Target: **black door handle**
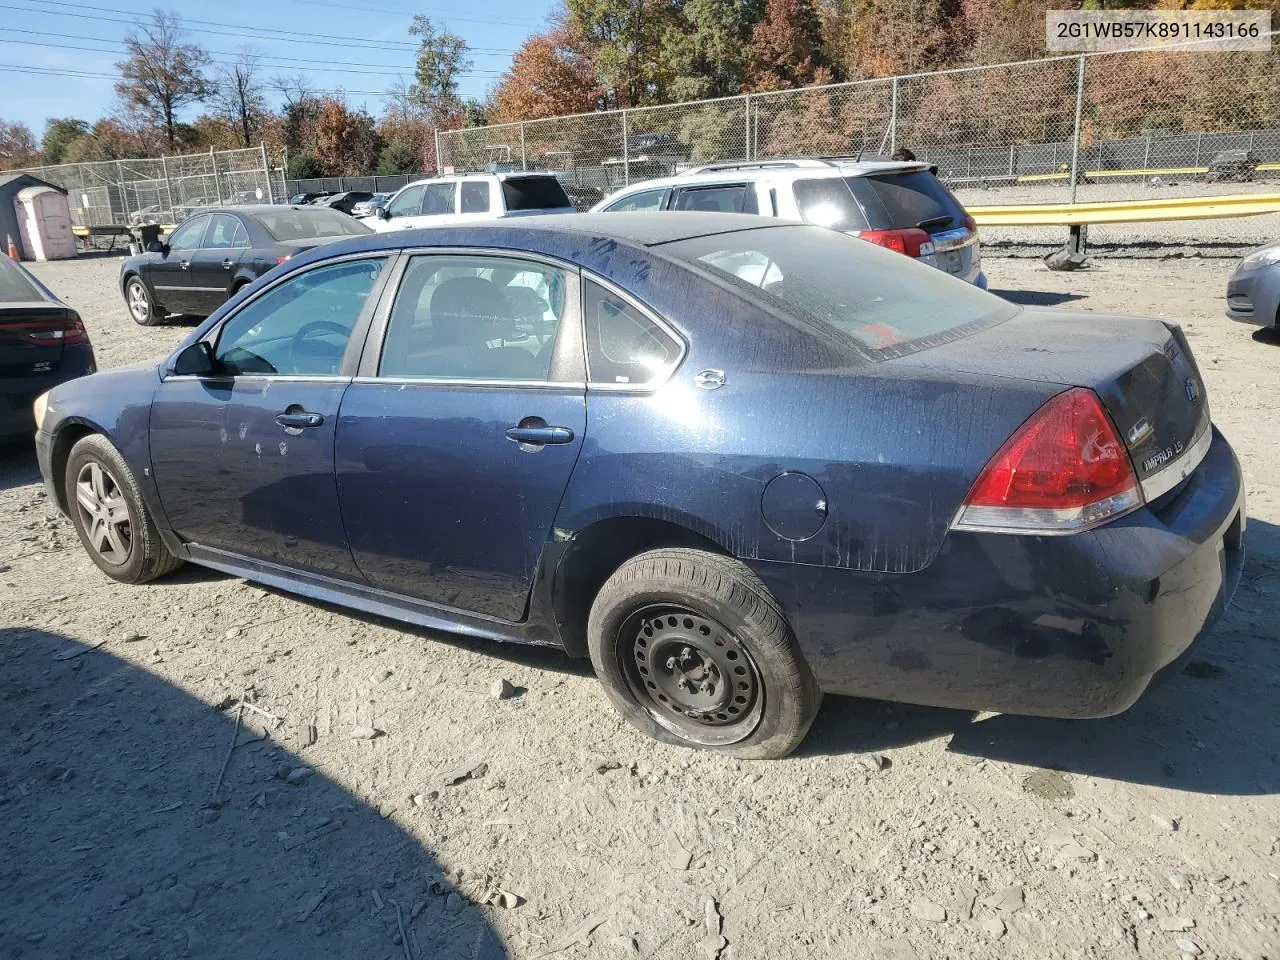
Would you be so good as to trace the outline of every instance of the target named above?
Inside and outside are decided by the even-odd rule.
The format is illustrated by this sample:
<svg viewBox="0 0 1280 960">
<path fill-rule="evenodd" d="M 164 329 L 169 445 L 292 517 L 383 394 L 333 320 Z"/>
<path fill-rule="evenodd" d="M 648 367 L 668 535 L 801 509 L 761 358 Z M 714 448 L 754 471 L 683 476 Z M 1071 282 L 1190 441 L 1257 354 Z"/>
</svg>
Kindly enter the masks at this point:
<svg viewBox="0 0 1280 960">
<path fill-rule="evenodd" d="M 182 270 L 189 270 L 190 266 L 190 262 L 191 261 L 187 260 L 180 261 L 180 266 Z"/>
<path fill-rule="evenodd" d="M 564 444 L 571 443 L 574 439 L 574 434 L 572 430 L 566 427 L 558 426 L 549 426 L 545 425 L 524 425 L 512 427 L 506 430 L 506 437 L 514 442 L 541 446 L 549 444 Z"/>
<path fill-rule="evenodd" d="M 233 265 L 233 261 L 228 258 L 222 260 L 221 264 L 224 269 L 231 269 Z"/>
<path fill-rule="evenodd" d="M 275 420 L 278 425 L 287 428 L 303 428 L 318 427 L 324 423 L 324 416 L 318 413 L 302 412 L 287 412 L 276 415 Z"/>
</svg>

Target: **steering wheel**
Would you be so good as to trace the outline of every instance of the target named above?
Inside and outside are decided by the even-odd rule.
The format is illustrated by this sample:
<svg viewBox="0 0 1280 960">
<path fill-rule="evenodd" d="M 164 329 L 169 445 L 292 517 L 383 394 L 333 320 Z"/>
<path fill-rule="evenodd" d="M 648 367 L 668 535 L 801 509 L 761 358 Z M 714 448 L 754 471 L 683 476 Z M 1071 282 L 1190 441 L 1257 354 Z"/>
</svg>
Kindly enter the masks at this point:
<svg viewBox="0 0 1280 960">
<path fill-rule="evenodd" d="M 302 356 L 317 357 L 329 357 L 329 350 L 307 349 L 306 343 L 313 336 L 324 333 L 335 333 L 345 338 L 351 333 L 351 329 L 343 324 L 327 320 L 317 320 L 304 325 L 291 337 L 289 349 L 291 367 L 298 367 L 297 359 Z M 341 360 L 341 350 L 335 360 L 335 368 Z"/>
</svg>

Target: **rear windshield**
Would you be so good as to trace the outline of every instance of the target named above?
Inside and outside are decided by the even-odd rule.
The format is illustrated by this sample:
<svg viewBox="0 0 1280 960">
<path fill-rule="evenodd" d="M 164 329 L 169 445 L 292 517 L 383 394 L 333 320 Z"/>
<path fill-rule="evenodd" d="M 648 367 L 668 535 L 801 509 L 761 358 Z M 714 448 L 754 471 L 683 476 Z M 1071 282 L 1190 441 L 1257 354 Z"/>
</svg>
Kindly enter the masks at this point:
<svg viewBox="0 0 1280 960">
<path fill-rule="evenodd" d="M 572 206 L 572 203 L 558 180 L 553 177 L 519 177 L 502 180 L 502 189 L 507 211 L 546 209 Z"/>
<path fill-rule="evenodd" d="M 22 270 L 6 257 L 0 257 L 0 302 L 29 302 L 42 301 L 46 298 Z"/>
<path fill-rule="evenodd" d="M 847 178 L 847 183 L 863 210 L 870 229 L 901 229 L 920 226 L 933 233 L 964 226 L 965 213 L 959 202 L 930 171 L 906 172 Z"/>
<path fill-rule="evenodd" d="M 318 207 L 304 210 L 286 208 L 256 214 L 256 219 L 273 238 L 279 241 L 293 241 L 332 237 L 362 235 L 374 232 L 370 227 L 337 210 Z"/>
<path fill-rule="evenodd" d="M 879 360 L 959 337 L 988 324 L 1003 321 L 1017 312 L 1017 307 L 941 271 L 843 233 L 804 225 L 732 232 L 683 240 L 664 245 L 664 249 L 721 277 L 776 310 L 848 337 Z"/>
</svg>

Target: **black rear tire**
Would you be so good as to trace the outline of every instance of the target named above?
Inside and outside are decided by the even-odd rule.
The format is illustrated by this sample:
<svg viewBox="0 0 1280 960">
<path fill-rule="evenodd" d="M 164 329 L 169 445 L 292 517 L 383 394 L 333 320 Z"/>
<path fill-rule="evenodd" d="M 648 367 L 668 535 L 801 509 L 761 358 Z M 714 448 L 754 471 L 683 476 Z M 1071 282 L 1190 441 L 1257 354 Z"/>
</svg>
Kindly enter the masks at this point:
<svg viewBox="0 0 1280 960">
<path fill-rule="evenodd" d="M 83 546 L 96 565 L 112 579 L 128 584 L 141 584 L 170 573 L 185 562 L 173 554 L 163 542 L 143 499 L 136 480 L 124 458 L 104 436 L 93 434 L 80 439 L 71 449 L 63 479 L 67 508 Z"/>
<path fill-rule="evenodd" d="M 804 739 L 821 703 L 821 693 L 777 602 L 750 569 L 734 559 L 696 549 L 670 548 L 645 552 L 625 562 L 605 582 L 592 605 L 588 626 L 588 645 L 593 665 L 613 705 L 630 723 L 657 740 L 701 748 L 745 759 L 777 759 L 787 756 Z"/>
</svg>

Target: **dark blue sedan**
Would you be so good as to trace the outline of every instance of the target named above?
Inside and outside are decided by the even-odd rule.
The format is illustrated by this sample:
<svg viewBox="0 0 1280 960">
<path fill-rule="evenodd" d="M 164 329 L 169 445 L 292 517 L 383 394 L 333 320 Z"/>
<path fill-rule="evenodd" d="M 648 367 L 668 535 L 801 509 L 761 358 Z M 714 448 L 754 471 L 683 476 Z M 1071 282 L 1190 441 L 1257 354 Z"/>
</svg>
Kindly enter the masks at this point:
<svg viewBox="0 0 1280 960">
<path fill-rule="evenodd" d="M 38 453 L 46 482 L 100 569 L 117 580 L 140 584 L 190 561 L 311 597 L 468 636 L 560 646 L 591 659 L 610 699 L 631 722 L 659 739 L 755 758 L 784 756 L 804 738 L 824 691 L 937 705 L 1063 717 L 1098 717 L 1124 710 L 1219 617 L 1239 577 L 1245 521 L 1240 465 L 1211 420 L 1202 380 L 1180 329 L 1154 320 L 1023 309 L 908 259 L 830 230 L 746 216 L 615 214 L 544 218 L 375 235 L 329 245 L 281 265 L 219 310 L 164 362 L 99 374 L 56 388 L 39 405 Z"/>
</svg>

